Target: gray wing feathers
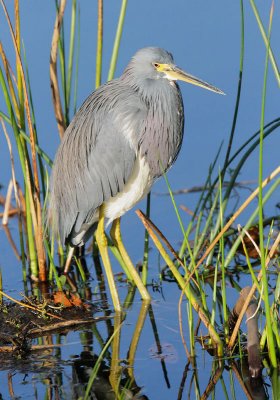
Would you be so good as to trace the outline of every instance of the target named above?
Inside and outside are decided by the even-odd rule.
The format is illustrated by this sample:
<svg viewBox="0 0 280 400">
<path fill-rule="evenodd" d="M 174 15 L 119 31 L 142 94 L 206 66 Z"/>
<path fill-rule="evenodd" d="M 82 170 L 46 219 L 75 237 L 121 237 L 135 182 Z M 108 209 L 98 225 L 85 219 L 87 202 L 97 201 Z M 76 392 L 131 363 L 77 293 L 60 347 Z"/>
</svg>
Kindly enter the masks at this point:
<svg viewBox="0 0 280 400">
<path fill-rule="evenodd" d="M 56 156 L 53 169 L 51 198 L 50 203 L 50 211 L 59 231 L 62 242 L 70 235 L 74 245 L 78 245 L 85 232 L 98 220 L 98 208 L 102 203 L 122 190 L 132 171 L 138 146 L 137 137 L 138 126 L 134 125 L 133 114 L 141 110 L 142 105 L 134 100 L 132 109 L 128 94 L 119 103 L 117 96 L 120 96 L 121 90 L 117 90 L 118 95 L 114 96 L 114 86 L 109 84 L 102 87 L 102 90 L 94 92 L 84 103 L 67 129 Z M 132 125 L 124 128 L 121 121 L 125 121 L 127 116 L 132 114 Z M 129 129 L 132 133 L 128 139 L 125 133 L 125 129 Z M 121 109 L 117 106 L 124 103 Z M 132 91 L 131 96 L 136 96 Z"/>
</svg>

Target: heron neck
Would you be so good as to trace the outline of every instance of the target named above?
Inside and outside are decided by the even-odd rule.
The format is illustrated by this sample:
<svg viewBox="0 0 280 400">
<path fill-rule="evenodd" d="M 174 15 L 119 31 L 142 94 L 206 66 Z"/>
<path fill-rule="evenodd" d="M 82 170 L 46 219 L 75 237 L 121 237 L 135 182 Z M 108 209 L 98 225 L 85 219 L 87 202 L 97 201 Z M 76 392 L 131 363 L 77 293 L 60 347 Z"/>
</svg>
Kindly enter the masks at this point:
<svg viewBox="0 0 280 400">
<path fill-rule="evenodd" d="M 147 105 L 148 115 L 145 123 L 146 125 L 143 131 L 143 135 L 141 138 L 141 152 L 146 156 L 152 175 L 156 178 L 160 176 L 173 164 L 176 159 L 182 143 L 184 122 L 183 104 L 180 89 L 174 81 L 171 85 L 168 81 L 163 85 L 154 86 L 151 90 L 145 90 L 143 98 Z"/>
</svg>

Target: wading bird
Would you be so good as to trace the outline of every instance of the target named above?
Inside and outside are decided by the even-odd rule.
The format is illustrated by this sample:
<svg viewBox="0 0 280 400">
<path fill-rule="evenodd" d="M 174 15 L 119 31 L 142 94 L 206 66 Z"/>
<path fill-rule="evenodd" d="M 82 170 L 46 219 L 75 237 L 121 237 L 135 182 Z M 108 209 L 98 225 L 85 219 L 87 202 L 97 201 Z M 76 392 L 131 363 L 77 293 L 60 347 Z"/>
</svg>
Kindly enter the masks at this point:
<svg viewBox="0 0 280 400">
<path fill-rule="evenodd" d="M 138 51 L 131 60 L 121 76 L 99 87 L 85 101 L 66 130 L 56 155 L 53 167 L 50 202 L 51 220 L 59 233 L 62 243 L 68 243 L 74 247 L 83 245 L 96 231 L 96 239 L 104 266 L 115 309 L 120 311 L 120 305 L 108 254 L 105 226 L 112 223 L 110 234 L 126 265 L 131 278 L 137 286 L 144 300 L 149 300 L 150 296 L 133 265 L 122 243 L 120 229 L 120 217 L 147 195 L 156 179 L 169 169 L 176 159 L 182 144 L 184 125 L 184 111 L 181 93 L 176 81 L 181 80 L 221 94 L 221 90 L 185 72 L 176 66 L 170 53 L 160 48 L 148 47 Z"/>
</svg>

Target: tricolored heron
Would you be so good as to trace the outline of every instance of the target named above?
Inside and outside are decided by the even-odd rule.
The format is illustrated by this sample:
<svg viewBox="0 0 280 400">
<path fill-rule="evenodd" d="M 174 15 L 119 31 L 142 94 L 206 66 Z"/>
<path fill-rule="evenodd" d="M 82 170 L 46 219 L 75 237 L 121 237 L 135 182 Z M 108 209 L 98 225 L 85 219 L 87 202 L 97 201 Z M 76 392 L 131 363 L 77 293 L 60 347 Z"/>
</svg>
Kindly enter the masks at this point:
<svg viewBox="0 0 280 400">
<path fill-rule="evenodd" d="M 105 226 L 112 222 L 111 236 L 143 298 L 149 301 L 150 297 L 131 261 L 122 243 L 120 229 L 120 217 L 147 195 L 156 179 L 169 169 L 176 159 L 181 147 L 184 128 L 184 112 L 182 96 L 176 81 L 181 80 L 221 94 L 221 90 L 185 72 L 176 66 L 170 53 L 160 48 L 150 47 L 140 50 L 134 55 L 121 76 L 99 87 L 85 101 L 66 130 L 56 155 L 53 168 L 50 204 L 51 217 L 60 235 L 61 241 L 68 243 L 73 247 L 81 246 L 96 232 L 96 239 L 106 272 L 115 309 L 120 311 L 120 305 L 108 254 Z"/>
</svg>

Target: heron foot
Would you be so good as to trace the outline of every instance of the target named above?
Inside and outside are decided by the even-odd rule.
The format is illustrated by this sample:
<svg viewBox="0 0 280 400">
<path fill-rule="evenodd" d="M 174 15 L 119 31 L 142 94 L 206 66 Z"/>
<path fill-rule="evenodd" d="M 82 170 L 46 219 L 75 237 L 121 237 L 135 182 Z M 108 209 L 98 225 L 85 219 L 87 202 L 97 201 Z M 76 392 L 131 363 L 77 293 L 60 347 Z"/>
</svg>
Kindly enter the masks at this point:
<svg viewBox="0 0 280 400">
<path fill-rule="evenodd" d="M 129 272 L 131 279 L 138 289 L 141 295 L 142 299 L 147 302 L 151 302 L 151 297 L 142 281 L 131 260 L 127 252 L 123 243 L 121 234 L 120 225 L 120 217 L 113 221 L 112 228 L 111 227 L 110 235 L 122 258 Z"/>
</svg>

